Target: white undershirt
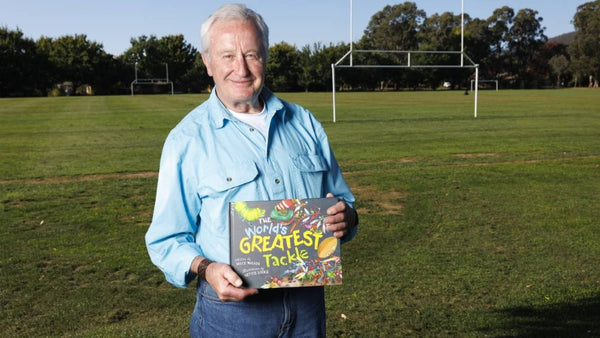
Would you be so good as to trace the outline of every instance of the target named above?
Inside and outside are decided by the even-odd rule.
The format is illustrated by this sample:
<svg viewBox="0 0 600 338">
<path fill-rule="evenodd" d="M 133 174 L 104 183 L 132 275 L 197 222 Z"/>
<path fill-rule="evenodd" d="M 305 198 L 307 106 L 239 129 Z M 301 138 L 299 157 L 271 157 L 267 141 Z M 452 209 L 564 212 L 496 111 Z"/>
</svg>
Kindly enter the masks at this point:
<svg viewBox="0 0 600 338">
<path fill-rule="evenodd" d="M 245 123 L 262 133 L 262 135 L 266 137 L 267 133 L 266 116 L 267 116 L 266 111 L 266 106 L 264 104 L 263 109 L 260 113 L 255 114 L 245 113 L 240 113 L 233 111 L 230 108 L 229 110 L 233 115 L 237 119 Z"/>
</svg>

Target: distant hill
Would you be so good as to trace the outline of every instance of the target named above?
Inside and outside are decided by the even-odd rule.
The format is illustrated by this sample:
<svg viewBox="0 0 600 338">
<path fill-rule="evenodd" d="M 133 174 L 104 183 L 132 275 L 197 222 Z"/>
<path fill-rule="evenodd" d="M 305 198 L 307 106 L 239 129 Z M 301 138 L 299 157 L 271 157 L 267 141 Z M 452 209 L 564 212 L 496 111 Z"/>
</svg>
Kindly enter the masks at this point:
<svg viewBox="0 0 600 338">
<path fill-rule="evenodd" d="M 575 34 L 575 32 L 571 32 L 569 33 L 561 34 L 561 35 L 551 38 L 548 39 L 549 42 L 554 42 L 566 45 L 568 45 L 573 41 Z"/>
</svg>

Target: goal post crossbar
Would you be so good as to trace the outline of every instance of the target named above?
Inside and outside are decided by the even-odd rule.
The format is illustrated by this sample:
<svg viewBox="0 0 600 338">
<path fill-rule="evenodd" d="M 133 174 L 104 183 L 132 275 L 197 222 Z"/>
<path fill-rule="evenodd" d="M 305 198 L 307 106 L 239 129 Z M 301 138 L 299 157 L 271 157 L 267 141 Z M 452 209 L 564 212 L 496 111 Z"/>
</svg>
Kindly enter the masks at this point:
<svg viewBox="0 0 600 338">
<path fill-rule="evenodd" d="M 465 59 L 473 68 L 476 64 L 467 54 L 460 51 L 431 51 L 413 50 L 415 51 L 407 50 L 350 50 L 334 64 L 337 67 L 347 67 L 360 66 L 364 67 L 366 65 L 355 65 L 352 56 L 353 53 L 361 53 L 366 54 L 370 53 L 372 54 L 376 53 L 385 54 L 402 54 L 407 56 L 407 65 L 411 66 L 412 55 L 417 54 L 434 54 L 438 55 L 442 54 L 455 55 L 461 55 L 461 63 L 458 65 L 452 65 L 454 67 L 469 67 L 463 63 Z M 350 65 L 342 65 L 341 63 L 350 56 Z M 441 65 L 430 65 L 433 67 Z M 447 66 L 451 66 L 451 65 L 444 65 Z"/>
<path fill-rule="evenodd" d="M 338 66 L 335 66 L 335 68 L 455 68 L 474 68 L 478 66 L 476 65 L 463 66 L 457 65 L 355 65 L 351 66 L 347 65 L 342 65 Z"/>
<path fill-rule="evenodd" d="M 137 85 L 170 85 L 171 91 L 171 95 L 174 95 L 174 87 L 173 82 L 168 80 L 169 79 L 135 79 L 135 80 L 131 82 L 130 88 L 132 97 L 134 94 L 134 86 Z"/>
<path fill-rule="evenodd" d="M 155 78 L 139 78 L 135 80 L 134 79 L 134 84 L 162 84 L 169 83 L 171 82 L 167 79 Z"/>
<path fill-rule="evenodd" d="M 497 80 L 487 80 L 481 79 L 477 82 L 480 83 L 495 83 L 495 90 L 498 91 L 499 91 L 499 81 Z M 474 89 L 474 84 L 475 80 L 471 80 L 471 84 L 470 91 L 473 91 Z"/>
</svg>

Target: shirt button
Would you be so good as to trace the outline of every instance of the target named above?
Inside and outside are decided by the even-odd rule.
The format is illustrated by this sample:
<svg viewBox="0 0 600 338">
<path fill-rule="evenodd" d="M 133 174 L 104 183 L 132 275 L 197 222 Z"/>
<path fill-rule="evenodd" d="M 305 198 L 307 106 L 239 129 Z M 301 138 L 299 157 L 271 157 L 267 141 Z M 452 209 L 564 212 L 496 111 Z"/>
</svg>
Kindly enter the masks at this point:
<svg viewBox="0 0 600 338">
<path fill-rule="evenodd" d="M 275 183 L 278 184 L 280 183 L 280 180 L 279 179 L 275 179 Z"/>
<path fill-rule="evenodd" d="M 256 129 L 253 128 L 248 129 L 252 132 Z"/>
<path fill-rule="evenodd" d="M 232 178 L 230 177 L 228 177 L 226 178 L 227 182 L 231 182 L 232 180 Z"/>
</svg>

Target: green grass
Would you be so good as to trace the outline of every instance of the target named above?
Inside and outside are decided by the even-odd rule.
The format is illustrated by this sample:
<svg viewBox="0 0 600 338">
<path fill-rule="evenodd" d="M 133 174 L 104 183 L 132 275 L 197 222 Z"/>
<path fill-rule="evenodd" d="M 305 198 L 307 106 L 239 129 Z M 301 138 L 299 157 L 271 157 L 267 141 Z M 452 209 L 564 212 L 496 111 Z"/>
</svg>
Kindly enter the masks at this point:
<svg viewBox="0 0 600 338">
<path fill-rule="evenodd" d="M 600 97 L 597 90 L 480 91 L 478 119 L 473 119 L 473 96 L 457 91 L 431 92 L 337 93 L 337 123 L 332 122 L 330 93 L 285 93 L 280 96 L 310 108 L 323 123 L 347 179 L 357 197 L 362 226 L 355 240 L 344 245 L 344 286 L 327 287 L 328 332 L 330 337 L 451 336 L 493 337 L 600 336 L 600 228 Z M 168 131 L 190 110 L 205 99 L 206 95 L 0 99 L 0 336 L 64 336 L 87 337 L 124 336 L 188 336 L 187 326 L 194 302 L 194 289 L 180 290 L 169 285 L 149 260 L 142 240 L 151 218 L 160 151 Z"/>
</svg>

